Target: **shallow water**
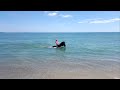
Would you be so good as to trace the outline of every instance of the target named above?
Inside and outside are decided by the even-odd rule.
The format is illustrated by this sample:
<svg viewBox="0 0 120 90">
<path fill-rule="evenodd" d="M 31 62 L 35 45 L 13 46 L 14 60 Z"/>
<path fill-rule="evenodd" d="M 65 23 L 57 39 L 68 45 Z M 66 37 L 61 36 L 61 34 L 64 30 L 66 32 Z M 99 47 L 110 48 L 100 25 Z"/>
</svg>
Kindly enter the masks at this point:
<svg viewBox="0 0 120 90">
<path fill-rule="evenodd" d="M 110 32 L 112 33 L 0 33 L 0 78 L 67 78 L 68 75 L 68 79 L 69 78 L 95 78 L 107 78 L 120 78 L 120 33 L 114 33 Z M 59 42 L 65 41 L 67 47 L 65 48 L 51 48 L 54 44 L 55 46 L 55 41 L 57 38 Z M 75 77 L 73 73 L 76 73 Z M 71 76 L 69 76 L 70 73 Z"/>
</svg>

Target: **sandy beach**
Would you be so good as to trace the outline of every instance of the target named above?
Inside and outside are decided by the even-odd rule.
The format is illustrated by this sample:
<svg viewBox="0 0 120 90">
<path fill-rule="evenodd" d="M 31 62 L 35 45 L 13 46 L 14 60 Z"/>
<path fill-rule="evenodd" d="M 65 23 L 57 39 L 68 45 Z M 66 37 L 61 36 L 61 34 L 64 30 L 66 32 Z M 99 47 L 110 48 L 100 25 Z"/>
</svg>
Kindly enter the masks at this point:
<svg viewBox="0 0 120 90">
<path fill-rule="evenodd" d="M 72 63 L 67 63 L 59 61 L 53 61 L 55 60 L 47 62 L 36 64 L 38 65 L 33 65 L 36 63 L 28 63 L 30 62 L 23 63 L 20 65 L 14 65 L 12 64 L 6 67 L 7 66 L 4 66 L 0 65 L 0 78 L 11 79 L 120 79 L 120 63 L 116 62 L 104 62 L 100 61 L 96 62 L 97 61 L 92 61 L 90 62 L 86 61 L 79 63 L 76 62 Z M 25 65 L 26 64 L 28 65 Z"/>
</svg>

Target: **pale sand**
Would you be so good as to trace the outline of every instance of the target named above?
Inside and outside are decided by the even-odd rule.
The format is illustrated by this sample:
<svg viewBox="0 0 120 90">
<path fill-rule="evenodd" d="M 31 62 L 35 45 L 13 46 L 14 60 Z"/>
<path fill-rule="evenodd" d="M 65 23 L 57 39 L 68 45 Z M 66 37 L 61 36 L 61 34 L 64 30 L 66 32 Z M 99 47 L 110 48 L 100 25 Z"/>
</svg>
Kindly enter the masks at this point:
<svg viewBox="0 0 120 90">
<path fill-rule="evenodd" d="M 114 79 L 114 75 L 110 75 L 102 72 L 98 72 L 90 71 L 92 72 L 88 71 L 90 72 L 72 72 L 68 73 L 70 72 L 58 73 L 56 74 L 55 77 L 56 78 L 71 79 Z M 117 74 L 116 76 L 118 76 Z M 112 78 L 112 76 L 113 76 L 113 77 Z"/>
<path fill-rule="evenodd" d="M 9 72 L 3 73 L 5 74 L 1 77 L 0 75 L 0 78 L 13 79 L 120 79 L 120 73 L 106 73 L 102 71 L 93 71 L 95 70 L 87 71 L 85 70 L 81 71 L 58 71 L 60 70 L 56 71 L 51 70 L 53 71 L 48 70 L 50 71 L 43 70 L 45 71 L 33 72 L 35 71 L 27 72 L 23 71 L 25 72 L 18 72 L 20 71 L 14 72 Z"/>
<path fill-rule="evenodd" d="M 24 63 L 20 65 L 13 65 L 15 64 L 5 66 L 0 65 L 0 78 L 5 79 L 120 79 L 120 63 L 114 62 L 107 62 L 107 64 L 104 62 L 100 62 L 102 61 L 95 63 L 97 62 L 91 61 L 92 62 L 87 62 L 85 61 L 78 64 L 76 63 L 68 63 L 55 61 L 51 61 L 49 62 L 36 65 L 36 63 L 29 63 L 27 62 L 26 64 Z"/>
<path fill-rule="evenodd" d="M 82 70 L 78 71 L 67 71 L 63 70 L 65 71 L 61 71 L 57 70 L 59 71 L 47 71 L 46 73 L 46 71 L 38 73 L 39 74 L 34 74 L 31 76 L 25 77 L 28 78 L 35 79 L 33 78 L 40 79 L 120 79 L 120 73 L 119 72 L 115 73 L 110 72 L 112 73 L 110 73 L 97 70 L 99 71 L 90 70 L 92 71 L 89 70 L 89 71 L 84 70 L 80 71 Z"/>
</svg>

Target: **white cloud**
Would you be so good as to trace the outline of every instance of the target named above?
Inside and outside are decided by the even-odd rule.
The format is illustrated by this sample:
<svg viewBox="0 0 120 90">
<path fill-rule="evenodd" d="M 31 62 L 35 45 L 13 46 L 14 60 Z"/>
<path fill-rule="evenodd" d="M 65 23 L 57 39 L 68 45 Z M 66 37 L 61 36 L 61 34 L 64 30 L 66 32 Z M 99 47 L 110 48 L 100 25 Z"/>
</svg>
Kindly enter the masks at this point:
<svg viewBox="0 0 120 90">
<path fill-rule="evenodd" d="M 50 11 L 44 11 L 44 13 L 48 13 Z"/>
<path fill-rule="evenodd" d="M 107 19 L 107 20 L 100 18 L 96 18 L 98 19 L 88 19 L 78 22 L 79 23 L 86 23 L 95 24 L 102 23 L 100 24 L 105 23 L 110 23 L 118 21 L 120 21 L 120 18 Z"/>
<path fill-rule="evenodd" d="M 60 15 L 61 17 L 66 18 L 72 17 L 72 15 Z"/>
<path fill-rule="evenodd" d="M 102 20 L 97 20 L 89 22 L 90 23 L 110 23 L 118 21 L 120 21 L 120 18 L 112 18 L 114 19 Z"/>
<path fill-rule="evenodd" d="M 71 15 L 64 15 L 59 13 L 59 11 L 44 11 L 45 14 L 46 12 L 48 16 L 58 16 L 64 18 L 69 18 L 73 16 Z"/>
<path fill-rule="evenodd" d="M 51 13 L 48 13 L 48 16 L 56 16 L 58 14 L 55 12 Z"/>
<path fill-rule="evenodd" d="M 79 23 L 89 23 L 90 21 L 102 19 L 100 18 L 97 18 L 93 19 L 86 19 L 82 21 L 78 22 Z"/>
<path fill-rule="evenodd" d="M 59 11 L 44 11 L 45 14 L 46 12 L 48 16 L 57 16 Z"/>
</svg>

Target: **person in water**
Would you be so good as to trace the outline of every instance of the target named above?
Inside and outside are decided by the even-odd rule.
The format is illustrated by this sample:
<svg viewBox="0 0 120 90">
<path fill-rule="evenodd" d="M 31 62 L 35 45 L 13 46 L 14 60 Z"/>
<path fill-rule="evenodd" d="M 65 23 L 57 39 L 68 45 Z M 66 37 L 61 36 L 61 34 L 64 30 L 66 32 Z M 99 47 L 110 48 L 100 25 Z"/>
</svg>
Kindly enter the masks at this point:
<svg viewBox="0 0 120 90">
<path fill-rule="evenodd" d="M 59 43 L 57 39 L 55 42 L 57 47 L 58 47 Z"/>
<path fill-rule="evenodd" d="M 64 41 L 59 44 L 58 40 L 55 41 L 56 44 L 57 45 L 52 47 L 59 47 L 63 46 L 66 47 L 65 42 Z"/>
</svg>

